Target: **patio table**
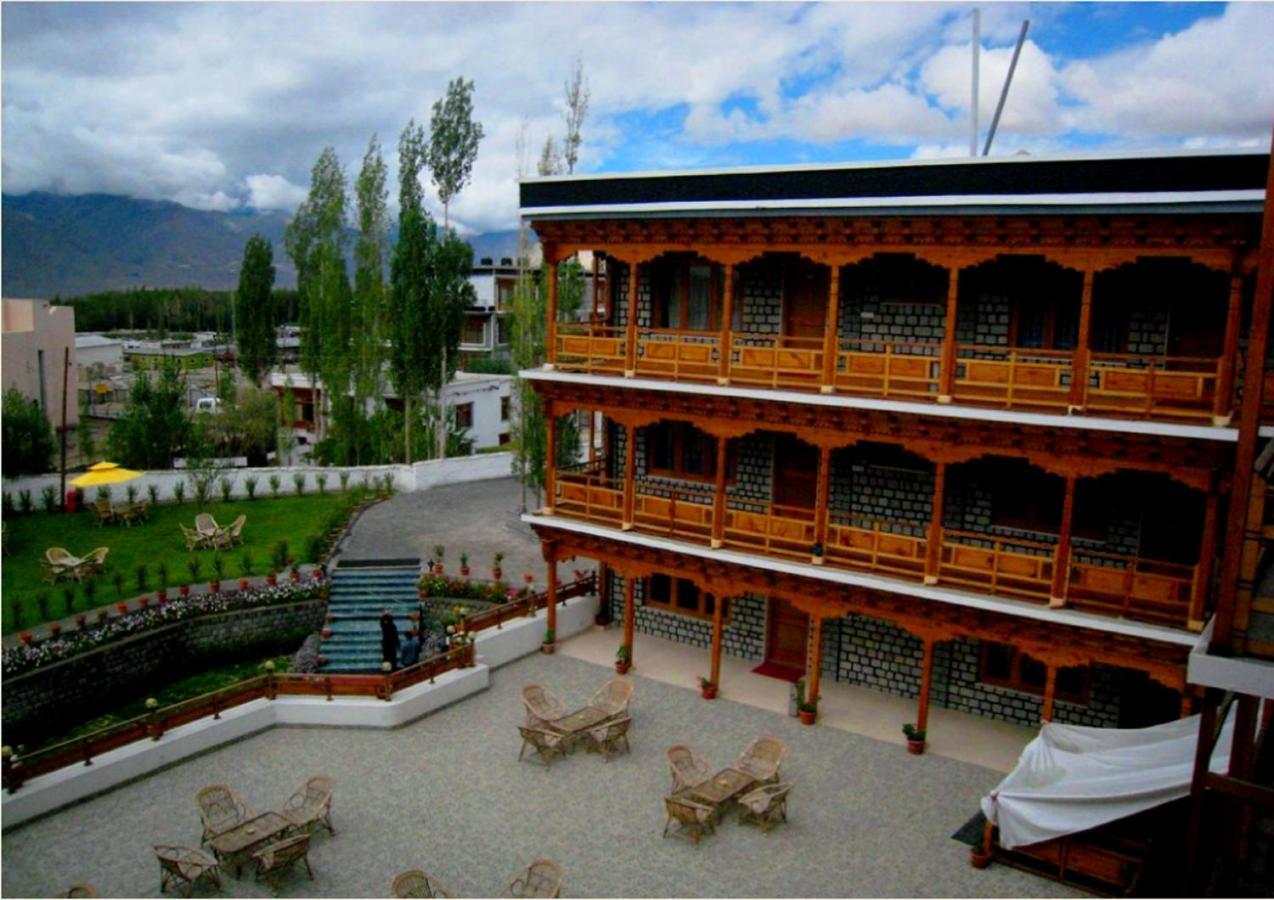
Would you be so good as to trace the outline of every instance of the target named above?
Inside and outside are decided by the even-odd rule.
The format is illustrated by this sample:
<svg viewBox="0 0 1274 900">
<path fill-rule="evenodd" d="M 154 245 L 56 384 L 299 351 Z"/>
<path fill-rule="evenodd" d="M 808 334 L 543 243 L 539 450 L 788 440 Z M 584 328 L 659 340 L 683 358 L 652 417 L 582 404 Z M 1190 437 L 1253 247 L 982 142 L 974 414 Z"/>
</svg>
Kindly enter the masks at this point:
<svg viewBox="0 0 1274 900">
<path fill-rule="evenodd" d="M 727 768 L 718 772 L 702 783 L 693 787 L 689 791 L 690 798 L 714 807 L 717 811 L 718 819 L 727 804 L 752 787 L 755 783 L 755 779 L 746 773 L 734 768 Z"/>
<path fill-rule="evenodd" d="M 568 746 L 573 749 L 575 740 L 582 736 L 590 729 L 609 718 L 612 714 L 607 710 L 593 706 L 588 706 L 548 723 L 548 727 L 552 730 L 562 734 Z"/>
<path fill-rule="evenodd" d="M 214 837 L 210 844 L 220 862 L 234 861 L 236 878 L 240 876 L 243 860 L 251 855 L 254 849 L 273 840 L 286 831 L 293 827 L 293 823 L 277 812 L 266 812 Z"/>
</svg>

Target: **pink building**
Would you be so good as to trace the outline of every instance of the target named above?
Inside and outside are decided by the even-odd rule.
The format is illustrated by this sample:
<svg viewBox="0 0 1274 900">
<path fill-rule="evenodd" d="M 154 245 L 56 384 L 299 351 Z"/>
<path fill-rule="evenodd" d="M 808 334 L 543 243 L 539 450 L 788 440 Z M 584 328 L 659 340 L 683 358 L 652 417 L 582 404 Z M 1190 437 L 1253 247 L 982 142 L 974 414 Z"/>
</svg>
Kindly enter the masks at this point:
<svg viewBox="0 0 1274 900">
<path fill-rule="evenodd" d="M 63 380 L 68 370 L 71 378 L 75 379 L 76 363 L 74 311 L 70 306 L 54 306 L 43 300 L 6 299 L 2 303 L 2 360 L 0 370 L 4 391 L 13 386 L 26 396 L 36 400 L 45 411 L 55 430 L 61 423 L 62 411 Z M 66 422 L 70 427 L 78 423 L 78 403 L 73 386 L 67 395 Z M 65 368 L 65 356 L 69 349 L 70 369 Z"/>
</svg>

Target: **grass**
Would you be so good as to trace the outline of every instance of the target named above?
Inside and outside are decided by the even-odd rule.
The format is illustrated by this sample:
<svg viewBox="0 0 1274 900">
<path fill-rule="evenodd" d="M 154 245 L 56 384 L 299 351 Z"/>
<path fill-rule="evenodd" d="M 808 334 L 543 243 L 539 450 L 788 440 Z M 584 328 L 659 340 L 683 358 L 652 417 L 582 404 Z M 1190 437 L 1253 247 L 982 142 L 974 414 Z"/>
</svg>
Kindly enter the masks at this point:
<svg viewBox="0 0 1274 900">
<path fill-rule="evenodd" d="M 178 523 L 191 527 L 198 510 L 193 502 L 179 505 L 166 504 L 152 509 L 149 522 L 131 527 L 97 525 L 92 513 L 34 513 L 6 519 L 5 559 L 2 572 L 3 632 L 8 633 L 167 587 L 204 583 L 214 577 L 214 550 L 187 551 Z M 252 574 L 263 575 L 270 571 L 272 551 L 278 541 L 287 541 L 289 556 L 303 561 L 307 537 L 321 533 L 331 515 L 346 501 L 346 495 L 333 492 L 248 501 L 244 499 L 209 503 L 205 508 L 222 526 L 244 513 L 243 545 L 220 553 L 224 562 L 223 581 L 234 583 L 242 574 L 241 561 L 245 552 L 253 558 Z M 78 557 L 101 545 L 110 549 L 105 572 L 96 579 L 96 597 L 90 602 L 82 586 L 72 582 L 44 583 L 40 562 L 47 547 L 62 546 Z M 193 578 L 186 563 L 196 557 L 202 567 L 198 578 Z M 144 589 L 137 585 L 137 566 L 147 566 Z M 36 598 L 41 591 L 47 593 L 47 614 L 42 612 Z M 112 579 L 117 572 L 124 578 L 119 592 Z M 73 590 L 71 609 L 67 609 L 66 589 Z M 160 579 L 159 565 L 167 566 L 167 579 Z"/>
</svg>

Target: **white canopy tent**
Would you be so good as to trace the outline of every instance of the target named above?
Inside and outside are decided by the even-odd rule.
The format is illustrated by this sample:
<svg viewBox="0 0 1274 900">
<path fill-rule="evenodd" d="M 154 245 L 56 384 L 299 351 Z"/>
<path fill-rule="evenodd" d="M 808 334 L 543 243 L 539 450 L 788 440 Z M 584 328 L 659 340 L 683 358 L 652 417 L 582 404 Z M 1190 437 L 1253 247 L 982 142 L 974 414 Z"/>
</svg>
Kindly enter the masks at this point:
<svg viewBox="0 0 1274 900">
<path fill-rule="evenodd" d="M 1007 849 L 1026 846 L 1097 827 L 1189 795 L 1200 717 L 1196 715 L 1161 725 L 1138 729 L 1105 729 L 1044 722 L 1039 736 L 1026 746 L 1015 769 L 980 803 L 988 820 L 999 827 L 1001 845 Z M 1227 719 L 1209 766 L 1214 773 L 1227 770 L 1233 723 Z"/>
</svg>

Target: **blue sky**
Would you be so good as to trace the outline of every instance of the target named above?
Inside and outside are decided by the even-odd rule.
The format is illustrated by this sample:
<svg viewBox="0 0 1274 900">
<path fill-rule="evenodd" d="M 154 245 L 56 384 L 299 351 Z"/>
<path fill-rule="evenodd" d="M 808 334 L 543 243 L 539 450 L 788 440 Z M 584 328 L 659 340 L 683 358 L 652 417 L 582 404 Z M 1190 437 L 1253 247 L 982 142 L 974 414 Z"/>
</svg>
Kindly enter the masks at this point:
<svg viewBox="0 0 1274 900">
<path fill-rule="evenodd" d="M 432 103 L 457 74 L 476 81 L 475 111 L 487 131 L 471 181 L 452 208 L 453 220 L 475 231 L 513 226 L 518 173 L 532 174 L 546 138 L 562 139 L 563 83 L 578 57 L 592 95 L 578 171 L 600 172 L 967 155 L 971 3 L 849 4 L 375 4 L 6 4 L 3 19 L 3 175 L 5 191 L 98 191 L 181 202 L 203 208 L 292 210 L 305 193 L 310 167 L 325 144 L 334 146 L 353 177 L 371 134 L 378 134 L 393 172 L 398 135 L 410 116 L 427 122 Z M 980 109 L 985 135 L 1023 17 L 1032 20 L 1029 34 L 993 154 L 1268 146 L 1274 107 L 1269 48 L 1274 45 L 1274 4 L 997 3 L 982 5 Z"/>
</svg>

